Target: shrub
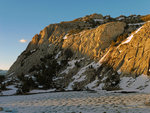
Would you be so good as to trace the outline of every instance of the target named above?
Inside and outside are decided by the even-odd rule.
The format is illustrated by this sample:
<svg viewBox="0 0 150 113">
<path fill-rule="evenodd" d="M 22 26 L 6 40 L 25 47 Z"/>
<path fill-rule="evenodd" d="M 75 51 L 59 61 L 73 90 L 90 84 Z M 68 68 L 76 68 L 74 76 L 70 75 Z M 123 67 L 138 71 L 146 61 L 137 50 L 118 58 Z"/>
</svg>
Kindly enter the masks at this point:
<svg viewBox="0 0 150 113">
<path fill-rule="evenodd" d="M 46 55 L 44 58 L 47 59 L 52 59 L 53 57 L 53 55 L 51 54 Z"/>
<path fill-rule="evenodd" d="M 118 84 L 119 84 L 120 80 L 119 76 L 118 76 L 115 74 L 110 76 L 106 79 L 104 87 L 101 89 L 109 91 L 115 90 L 119 90 L 120 88 Z"/>
<path fill-rule="evenodd" d="M 76 29 L 71 30 L 67 33 L 70 35 L 71 34 L 76 34 L 82 31 L 83 29 L 78 26 L 78 28 Z"/>
<path fill-rule="evenodd" d="M 115 46 L 116 42 L 112 41 L 111 46 L 110 44 L 111 47 Z"/>
<path fill-rule="evenodd" d="M 34 80 L 33 80 L 31 76 L 27 77 L 24 77 L 26 76 L 22 73 L 19 77 L 18 75 L 18 79 L 22 82 L 21 86 L 18 87 L 20 87 L 16 93 L 19 94 L 23 94 L 30 91 L 32 89 L 37 87 L 37 85 L 36 85 Z"/>
<path fill-rule="evenodd" d="M 128 33 L 123 33 L 125 34 L 121 34 L 121 35 L 117 37 L 117 41 L 112 41 L 110 45 L 111 47 L 116 46 L 119 44 L 128 37 Z"/>
<path fill-rule="evenodd" d="M 76 61 L 75 64 L 75 65 L 77 68 L 81 67 L 80 62 Z"/>
<path fill-rule="evenodd" d="M 42 62 L 46 62 L 46 59 L 44 58 L 40 58 L 41 63 Z"/>
<path fill-rule="evenodd" d="M 22 60 L 21 63 L 21 68 L 24 64 L 24 60 Z"/>
<path fill-rule="evenodd" d="M 112 87 L 114 86 L 110 86 L 106 84 L 105 85 L 102 89 L 103 90 L 110 91 L 119 90 L 122 89 L 118 86 L 116 86 Z"/>
<path fill-rule="evenodd" d="M 66 66 L 68 64 L 68 60 L 61 60 L 61 64 L 62 66 Z"/>
<path fill-rule="evenodd" d="M 72 53 L 71 49 L 67 48 L 64 52 L 64 54 L 66 58 L 67 59 L 72 57 L 73 55 L 73 51 Z"/>
<path fill-rule="evenodd" d="M 128 37 L 128 35 L 129 34 L 125 33 L 123 34 L 119 36 L 118 35 L 117 42 L 118 43 L 119 43 Z"/>
<path fill-rule="evenodd" d="M 24 81 L 25 78 L 23 72 L 21 75 L 17 76 L 19 80 Z"/>
<path fill-rule="evenodd" d="M 2 82 L 5 80 L 5 76 L 4 75 L 0 75 L 0 90 L 6 90 L 7 88 L 6 89 L 6 84 Z"/>
<path fill-rule="evenodd" d="M 17 92 L 17 94 L 20 93 L 24 94 L 24 93 L 28 92 L 32 89 L 36 88 L 37 86 L 36 87 L 35 83 L 32 78 L 28 77 L 30 78 L 25 78 L 23 82 L 22 80 L 22 84 L 20 88 Z"/>
<path fill-rule="evenodd" d="M 37 69 L 35 65 L 31 66 L 33 67 L 28 71 L 30 73 L 36 70 Z"/>
<path fill-rule="evenodd" d="M 60 70 L 60 66 L 55 59 L 48 61 L 47 60 L 47 64 L 44 64 L 44 63 L 40 66 L 39 66 L 38 70 L 42 70 L 37 73 L 39 74 L 34 74 L 34 77 L 35 75 L 37 82 L 40 84 L 38 85 L 42 85 L 44 89 L 47 89 L 53 87 L 53 80 L 52 79 L 55 75 L 56 77 L 57 72 Z"/>
<path fill-rule="evenodd" d="M 4 81 L 5 77 L 6 76 L 0 75 L 0 84 Z"/>
<path fill-rule="evenodd" d="M 4 83 L 5 84 L 0 84 L 0 90 L 6 90 L 7 88 L 6 89 L 6 84 Z"/>
<path fill-rule="evenodd" d="M 34 72 L 34 77 L 37 78 L 33 80 L 31 76 L 27 77 L 25 77 L 23 73 L 19 76 L 18 77 L 21 82 L 22 80 L 22 84 L 20 88 L 17 92 L 19 94 L 23 94 L 30 91 L 31 89 L 38 88 L 38 85 L 42 85 L 44 89 L 48 89 L 53 87 L 53 80 L 52 78 L 58 74 L 56 73 L 60 70 L 60 66 L 57 62 L 56 59 L 54 59 L 52 55 L 46 55 L 43 59 L 42 57 L 42 62 L 43 60 L 45 61 L 40 64 L 42 65 L 34 65 L 29 71 L 29 73 Z M 68 49 L 65 54 L 69 56 L 66 57 L 70 57 L 71 55 Z"/>
<path fill-rule="evenodd" d="M 32 52 L 30 51 L 25 51 L 24 56 L 25 54 L 25 59 L 31 55 L 32 55 Z"/>
</svg>

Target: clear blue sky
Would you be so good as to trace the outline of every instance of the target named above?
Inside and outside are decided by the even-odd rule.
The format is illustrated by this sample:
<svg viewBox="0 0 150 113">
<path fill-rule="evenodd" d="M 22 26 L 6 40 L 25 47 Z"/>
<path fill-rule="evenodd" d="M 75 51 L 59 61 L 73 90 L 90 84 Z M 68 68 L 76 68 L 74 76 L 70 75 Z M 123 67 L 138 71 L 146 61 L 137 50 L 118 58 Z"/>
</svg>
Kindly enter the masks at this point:
<svg viewBox="0 0 150 113">
<path fill-rule="evenodd" d="M 20 54 L 25 49 L 27 45 L 34 35 L 38 33 L 46 26 L 52 23 L 57 23 L 62 21 L 66 21 L 70 20 L 90 14 L 95 13 L 100 13 L 104 15 L 110 15 L 114 17 L 121 15 L 139 14 L 143 15 L 150 14 L 150 0 L 0 0 L 0 69 L 8 69 Z M 19 40 L 22 40 L 20 39 L 24 39 L 28 41 L 25 43 L 20 43 Z"/>
</svg>

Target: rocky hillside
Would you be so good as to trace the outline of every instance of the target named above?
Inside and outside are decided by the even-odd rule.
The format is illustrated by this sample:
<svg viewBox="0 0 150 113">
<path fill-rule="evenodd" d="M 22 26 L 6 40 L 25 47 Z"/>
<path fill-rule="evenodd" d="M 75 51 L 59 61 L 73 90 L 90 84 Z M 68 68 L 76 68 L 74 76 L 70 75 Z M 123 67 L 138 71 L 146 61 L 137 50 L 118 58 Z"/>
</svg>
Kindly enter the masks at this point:
<svg viewBox="0 0 150 113">
<path fill-rule="evenodd" d="M 150 73 L 150 44 L 150 22 L 148 22 L 145 24 L 129 35 L 129 36 L 126 40 L 122 41 L 122 43 L 118 45 L 111 47 L 107 53 L 100 62 L 110 66 L 111 68 L 112 66 L 114 70 L 118 70 L 124 74 L 133 75 L 138 76 L 142 74 L 147 75 L 149 75 Z"/>
<path fill-rule="evenodd" d="M 55 89 L 59 91 L 66 90 L 90 90 L 88 89 L 97 90 L 103 89 L 108 90 L 119 90 L 128 84 L 122 85 L 124 83 L 123 79 L 128 80 L 130 79 L 122 78 L 128 76 L 134 79 L 142 74 L 149 75 L 149 38 L 150 34 L 149 32 L 150 26 L 149 19 L 149 15 L 144 16 L 136 15 L 132 15 L 127 17 L 122 15 L 118 17 L 114 18 L 107 16 L 103 16 L 100 14 L 92 14 L 84 17 L 73 20 L 74 21 L 63 22 L 56 24 L 52 24 L 43 29 L 40 33 L 35 35 L 32 39 L 25 51 L 20 55 L 16 61 L 11 67 L 8 73 L 9 84 L 13 85 L 19 89 L 18 92 L 20 93 L 24 93 L 34 89 Z"/>
</svg>

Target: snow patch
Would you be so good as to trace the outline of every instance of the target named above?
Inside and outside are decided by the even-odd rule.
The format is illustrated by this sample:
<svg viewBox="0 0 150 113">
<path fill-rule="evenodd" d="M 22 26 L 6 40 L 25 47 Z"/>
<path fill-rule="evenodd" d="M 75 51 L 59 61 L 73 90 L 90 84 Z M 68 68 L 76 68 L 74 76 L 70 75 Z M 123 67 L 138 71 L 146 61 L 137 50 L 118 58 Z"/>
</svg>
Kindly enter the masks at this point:
<svg viewBox="0 0 150 113">
<path fill-rule="evenodd" d="M 102 84 L 99 84 L 99 86 L 93 89 L 96 90 L 102 90 L 102 88 L 103 88 L 105 84 L 104 83 L 100 83 Z"/>
<path fill-rule="evenodd" d="M 29 75 L 25 75 L 26 76 L 23 76 L 27 78 L 31 76 Z"/>
<path fill-rule="evenodd" d="M 120 69 L 116 72 L 120 75 L 121 74 L 121 70 Z"/>
<path fill-rule="evenodd" d="M 60 50 L 56 56 L 55 55 L 55 59 L 56 59 L 60 56 L 61 52 Z"/>
<path fill-rule="evenodd" d="M 85 80 L 86 79 L 86 75 L 83 76 L 79 77 L 81 78 L 75 78 L 75 81 L 73 82 L 80 82 Z M 74 78 L 74 77 L 73 76 L 73 78 Z"/>
<path fill-rule="evenodd" d="M 8 78 L 12 76 L 12 74 L 13 76 L 15 72 L 13 72 L 9 74 L 8 77 Z"/>
<path fill-rule="evenodd" d="M 95 22 L 103 22 L 105 20 L 101 19 L 94 19 Z"/>
<path fill-rule="evenodd" d="M 70 70 L 74 68 L 75 67 L 75 63 L 78 62 L 79 62 L 85 58 L 81 58 L 83 59 L 76 60 L 72 60 L 68 62 L 69 66 L 63 71 L 59 74 L 62 74 L 64 73 L 68 74 Z"/>
<path fill-rule="evenodd" d="M 64 70 L 59 74 L 61 74 L 65 73 L 68 74 L 70 70 L 74 68 L 75 66 L 75 62 L 78 60 L 73 60 L 68 62 L 69 66 Z"/>
<path fill-rule="evenodd" d="M 36 51 L 36 49 L 34 49 L 30 51 L 32 53 Z"/>
<path fill-rule="evenodd" d="M 135 78 L 129 77 L 125 77 L 121 78 L 120 84 L 120 88 L 124 89 L 122 90 L 132 91 L 130 90 L 134 91 L 145 92 L 150 93 L 150 78 L 146 75 L 142 75 L 144 74 L 141 75 L 138 77 L 134 79 Z"/>
<path fill-rule="evenodd" d="M 104 81 L 109 77 L 106 76 L 101 80 Z"/>
<path fill-rule="evenodd" d="M 57 78 L 53 78 L 53 81 L 59 80 L 65 78 L 63 77 L 55 77 Z"/>
<path fill-rule="evenodd" d="M 51 44 L 47 45 L 50 47 L 53 45 Z"/>
<path fill-rule="evenodd" d="M 142 25 L 146 23 L 147 22 L 143 22 L 139 23 L 132 23 L 128 24 L 129 26 L 134 25 Z"/>
<path fill-rule="evenodd" d="M 43 90 L 40 90 L 36 89 L 29 92 L 30 93 L 43 93 L 56 91 L 56 89 Z"/>
<path fill-rule="evenodd" d="M 121 20 L 125 19 L 125 17 L 120 17 L 116 20 Z"/>
<path fill-rule="evenodd" d="M 12 85 L 5 87 L 10 90 L 3 91 L 1 92 L 3 96 L 4 95 L 12 95 L 17 93 L 15 92 L 19 89 L 14 86 L 16 85 Z"/>
<path fill-rule="evenodd" d="M 94 69 L 96 69 L 102 65 L 102 64 L 98 62 L 98 63 L 93 62 L 92 66 L 93 66 Z"/>
<path fill-rule="evenodd" d="M 67 35 L 67 33 L 63 38 L 64 40 L 68 38 Z"/>
<path fill-rule="evenodd" d="M 44 87 L 45 86 L 40 85 L 40 86 L 37 87 L 42 89 Z"/>
<path fill-rule="evenodd" d="M 94 85 L 95 87 L 96 85 L 99 80 L 97 79 L 94 80 L 94 81 L 85 86 L 86 88 L 93 89 Z"/>
<path fill-rule="evenodd" d="M 125 41 L 120 44 L 125 44 L 130 42 L 134 35 L 140 31 L 142 27 L 141 27 L 134 32 L 136 33 L 132 33 L 126 40 L 127 41 Z"/>
<path fill-rule="evenodd" d="M 80 69 L 80 71 L 78 71 L 78 73 L 71 78 L 75 79 L 73 81 L 69 83 L 68 88 L 67 86 L 66 90 L 73 90 L 72 87 L 73 86 L 75 82 L 80 82 L 86 80 L 86 75 L 83 75 L 83 74 L 87 69 L 88 68 L 91 66 L 93 66 L 93 68 L 97 68 L 99 64 L 94 62 L 93 62 L 88 65 Z"/>
</svg>

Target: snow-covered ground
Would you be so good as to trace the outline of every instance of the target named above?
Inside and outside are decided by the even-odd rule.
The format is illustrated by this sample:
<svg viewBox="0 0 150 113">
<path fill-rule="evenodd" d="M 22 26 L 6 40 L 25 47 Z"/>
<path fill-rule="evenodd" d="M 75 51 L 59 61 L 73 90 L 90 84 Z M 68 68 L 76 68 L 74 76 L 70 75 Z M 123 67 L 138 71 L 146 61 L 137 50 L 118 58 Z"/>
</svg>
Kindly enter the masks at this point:
<svg viewBox="0 0 150 113">
<path fill-rule="evenodd" d="M 141 92 L 150 93 L 150 77 L 146 75 L 143 75 L 143 74 L 139 76 L 134 79 L 135 78 L 129 77 L 122 77 L 120 83 L 120 88 L 126 91 L 136 91 Z"/>
<path fill-rule="evenodd" d="M 150 107 L 147 102 L 149 102 L 150 96 L 150 94 L 134 93 L 126 94 L 107 92 L 103 91 L 97 92 L 89 92 L 84 91 L 80 92 L 62 92 L 48 93 L 31 95 L 19 96 L 1 96 L 0 99 L 0 105 L 3 109 L 3 111 L 0 111 L 0 113 L 81 113 L 79 112 L 86 113 L 105 113 L 103 112 L 110 113 L 150 113 Z"/>
<path fill-rule="evenodd" d="M 17 88 L 13 85 L 11 85 L 6 88 L 9 90 L 3 91 L 0 93 L 3 95 L 11 95 L 16 94 Z"/>
</svg>

